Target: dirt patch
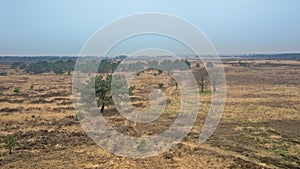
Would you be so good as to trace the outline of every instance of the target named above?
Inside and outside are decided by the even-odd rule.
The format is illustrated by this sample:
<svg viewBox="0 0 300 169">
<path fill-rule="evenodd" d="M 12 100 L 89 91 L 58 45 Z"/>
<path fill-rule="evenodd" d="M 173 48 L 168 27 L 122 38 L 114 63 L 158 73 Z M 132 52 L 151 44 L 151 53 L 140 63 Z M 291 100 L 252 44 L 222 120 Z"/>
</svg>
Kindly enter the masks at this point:
<svg viewBox="0 0 300 169">
<path fill-rule="evenodd" d="M 14 112 L 18 112 L 23 108 L 10 108 L 6 107 L 1 109 L 0 108 L 0 112 L 5 112 L 10 113 Z"/>
</svg>

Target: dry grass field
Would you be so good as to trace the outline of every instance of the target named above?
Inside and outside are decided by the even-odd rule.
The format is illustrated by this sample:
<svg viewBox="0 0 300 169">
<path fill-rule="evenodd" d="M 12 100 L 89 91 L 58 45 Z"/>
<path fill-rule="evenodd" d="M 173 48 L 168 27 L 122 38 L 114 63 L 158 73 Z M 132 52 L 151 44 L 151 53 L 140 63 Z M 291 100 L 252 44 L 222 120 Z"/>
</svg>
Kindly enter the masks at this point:
<svg viewBox="0 0 300 169">
<path fill-rule="evenodd" d="M 199 133 L 204 122 L 210 105 L 210 92 L 200 93 L 201 104 L 199 115 L 193 128 L 185 139 L 180 143 L 168 151 L 158 156 L 139 159 L 131 159 L 112 154 L 100 148 L 86 135 L 76 117 L 76 113 L 72 100 L 72 76 L 67 74 L 59 75 L 48 73 L 37 75 L 31 75 L 10 69 L 8 65 L 0 65 L 0 69 L 7 70 L 8 76 L 0 76 L 0 143 L 6 136 L 12 133 L 17 139 L 18 143 L 10 155 L 2 143 L 0 147 L 0 168 L 131 168 L 264 168 L 300 168 L 300 61 L 257 60 L 249 66 L 236 66 L 228 64 L 224 65 L 226 74 L 227 88 L 227 101 L 221 122 L 211 138 L 203 144 L 198 143 Z M 179 95 L 170 77 L 165 72 L 161 75 L 153 76 L 150 71 L 134 78 L 132 83 L 136 88 L 132 101 L 133 105 L 142 109 L 148 106 L 148 92 L 158 88 L 158 83 L 164 83 L 163 90 L 170 101 L 167 110 L 156 122 L 137 126 L 137 130 L 133 130 L 131 125 L 126 124 L 125 120 L 113 109 L 107 110 L 104 116 L 111 126 L 122 133 L 135 136 L 152 135 L 168 128 L 174 121 L 177 112 Z M 14 88 L 19 88 L 19 92 L 14 92 Z"/>
</svg>

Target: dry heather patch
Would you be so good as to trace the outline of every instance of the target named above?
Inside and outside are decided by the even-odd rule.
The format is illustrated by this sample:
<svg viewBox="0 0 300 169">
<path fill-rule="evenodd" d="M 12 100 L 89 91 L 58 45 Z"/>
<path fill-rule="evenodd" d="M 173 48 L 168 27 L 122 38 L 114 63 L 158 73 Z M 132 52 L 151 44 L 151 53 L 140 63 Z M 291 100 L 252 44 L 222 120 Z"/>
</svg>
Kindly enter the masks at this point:
<svg viewBox="0 0 300 169">
<path fill-rule="evenodd" d="M 14 134 L 19 143 L 12 155 L 9 155 L 1 144 L 0 149 L 0 168 L 43 168 L 47 167 L 52 168 L 152 168 L 234 168 L 299 168 L 300 154 L 299 148 L 300 142 L 300 136 L 298 130 L 300 122 L 299 91 L 300 77 L 299 62 L 291 61 L 272 61 L 256 61 L 253 65 L 246 67 L 225 65 L 227 81 L 227 102 L 221 123 L 211 138 L 204 144 L 198 145 L 199 133 L 204 122 L 210 105 L 210 92 L 200 93 L 201 106 L 199 110 L 199 115 L 193 128 L 186 138 L 178 145 L 159 156 L 142 159 L 128 159 L 110 154 L 93 143 L 80 127 L 80 123 L 76 119 L 76 113 L 73 109 L 71 91 L 71 76 L 65 75 L 56 75 L 51 73 L 38 75 L 30 75 L 8 69 L 8 76 L 0 76 L 1 91 L 0 104 L 0 142 L 8 134 Z M 134 136 L 145 135 L 154 135 L 166 129 L 172 124 L 178 113 L 179 91 L 176 91 L 171 78 L 165 73 L 156 77 L 150 73 L 144 73 L 134 78 L 131 85 L 137 86 L 131 101 L 140 109 L 145 109 L 149 107 L 148 95 L 151 90 L 159 88 L 158 83 L 165 84 L 162 89 L 170 100 L 167 105 L 167 109 L 159 119 L 152 123 L 137 126 L 138 132 L 137 134 L 113 108 L 104 116 L 112 127 L 125 134 Z M 265 62 L 277 64 L 276 66 L 265 65 Z M 17 86 L 20 90 L 17 94 L 13 91 Z M 193 62 L 192 67 L 197 63 Z"/>
</svg>

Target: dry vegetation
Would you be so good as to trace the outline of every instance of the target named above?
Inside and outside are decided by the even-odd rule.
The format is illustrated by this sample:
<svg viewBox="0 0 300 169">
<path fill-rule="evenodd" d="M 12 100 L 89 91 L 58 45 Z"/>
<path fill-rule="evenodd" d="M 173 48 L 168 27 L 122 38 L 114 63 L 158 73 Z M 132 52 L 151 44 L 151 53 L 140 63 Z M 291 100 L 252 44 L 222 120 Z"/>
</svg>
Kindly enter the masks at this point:
<svg viewBox="0 0 300 169">
<path fill-rule="evenodd" d="M 229 64 L 224 65 L 227 79 L 227 102 L 221 123 L 211 138 L 204 144 L 198 143 L 200 129 L 205 120 L 210 103 L 210 92 L 200 93 L 202 106 L 195 125 L 186 138 L 179 144 L 168 151 L 158 156 L 140 159 L 130 159 L 109 153 L 99 147 L 85 134 L 76 118 L 76 112 L 72 103 L 71 84 L 72 76 L 67 74 L 59 75 L 48 73 L 37 75 L 31 75 L 10 69 L 5 65 L 1 65 L 0 69 L 5 69 L 9 75 L 0 77 L 0 142 L 10 133 L 18 139 L 18 144 L 11 155 L 1 144 L 0 149 L 0 168 L 300 168 L 300 87 L 300 63 L 296 61 L 270 61 L 258 60 L 249 66 L 236 66 Z M 119 114 L 113 109 L 109 110 L 104 115 L 111 126 L 124 134 L 136 136 L 156 134 L 168 128 L 176 117 L 179 95 L 171 78 L 165 73 L 155 76 L 149 72 L 138 75 L 132 82 L 136 89 L 131 99 L 134 105 L 143 109 L 149 105 L 148 95 L 151 90 L 159 88 L 158 84 L 163 83 L 163 90 L 169 99 L 168 107 L 166 111 L 159 119 L 152 123 L 137 126 L 137 130 L 133 130 Z M 19 88 L 19 92 L 14 92 L 14 88 Z"/>
</svg>

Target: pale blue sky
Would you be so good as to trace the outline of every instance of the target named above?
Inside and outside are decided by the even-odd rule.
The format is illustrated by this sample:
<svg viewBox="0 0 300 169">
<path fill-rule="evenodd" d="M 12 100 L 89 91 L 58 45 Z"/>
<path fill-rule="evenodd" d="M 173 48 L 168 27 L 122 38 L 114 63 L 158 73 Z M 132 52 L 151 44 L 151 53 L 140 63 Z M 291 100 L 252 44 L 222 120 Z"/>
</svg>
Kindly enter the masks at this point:
<svg viewBox="0 0 300 169">
<path fill-rule="evenodd" d="M 93 33 L 103 26 L 116 19 L 132 14 L 144 12 L 161 12 L 178 16 L 185 19 L 193 24 L 203 31 L 215 46 L 218 52 L 222 54 L 273 52 L 300 52 L 300 0 L 217 0 L 201 1 L 195 0 L 191 1 L 167 0 L 113 0 L 109 1 L 91 0 L 0 0 L 0 55 L 77 55 L 84 44 Z"/>
</svg>

